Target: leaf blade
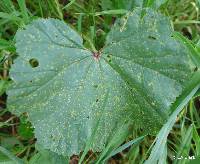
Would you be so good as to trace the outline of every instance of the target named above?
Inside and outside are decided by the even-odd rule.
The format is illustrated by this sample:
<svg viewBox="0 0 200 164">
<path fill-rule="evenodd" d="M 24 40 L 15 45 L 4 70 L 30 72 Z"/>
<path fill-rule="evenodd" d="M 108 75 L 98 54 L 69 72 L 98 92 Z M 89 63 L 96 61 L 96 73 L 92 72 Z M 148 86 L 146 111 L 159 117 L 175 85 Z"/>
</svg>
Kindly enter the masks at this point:
<svg viewBox="0 0 200 164">
<path fill-rule="evenodd" d="M 106 46 L 101 53 L 93 52 L 84 48 L 82 38 L 73 30 L 62 21 L 51 19 L 39 19 L 34 21 L 24 29 L 20 29 L 17 33 L 16 37 L 17 43 L 16 42 L 17 51 L 19 55 L 11 69 L 10 75 L 14 82 L 8 93 L 8 108 L 14 113 L 18 115 L 24 112 L 28 113 L 30 120 L 34 126 L 37 142 L 45 148 L 62 155 L 70 156 L 84 150 L 85 144 L 87 145 L 85 151 L 90 149 L 94 151 L 100 151 L 108 145 L 108 153 L 111 149 L 107 143 L 111 136 L 115 133 L 128 122 L 132 125 L 145 129 L 145 133 L 155 133 L 162 125 L 166 120 L 170 111 L 170 106 L 181 93 L 184 88 L 185 82 L 189 80 L 193 73 L 193 65 L 188 56 L 188 49 L 171 37 L 172 30 L 169 23 L 168 19 L 150 9 L 137 9 L 133 12 L 130 12 L 115 24 L 107 38 Z M 92 143 L 86 144 L 92 133 L 97 121 L 100 117 L 102 111 L 106 111 L 101 118 Z"/>
</svg>

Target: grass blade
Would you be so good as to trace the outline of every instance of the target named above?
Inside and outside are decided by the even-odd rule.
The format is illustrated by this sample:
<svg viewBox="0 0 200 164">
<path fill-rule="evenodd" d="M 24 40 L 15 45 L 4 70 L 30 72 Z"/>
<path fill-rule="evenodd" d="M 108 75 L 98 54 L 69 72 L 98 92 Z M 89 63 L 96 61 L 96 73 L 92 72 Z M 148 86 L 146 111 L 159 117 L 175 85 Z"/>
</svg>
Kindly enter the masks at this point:
<svg viewBox="0 0 200 164">
<path fill-rule="evenodd" d="M 139 137 L 128 142 L 119 147 L 111 152 L 104 160 L 105 161 L 109 159 L 111 157 L 121 152 L 127 148 L 133 145 L 136 145 L 143 141 L 143 140 L 145 136 L 140 136 L 142 137 Z"/>
<path fill-rule="evenodd" d="M 186 132 L 184 136 L 182 136 L 182 141 L 180 147 L 178 149 L 177 157 L 182 157 L 180 156 L 186 157 L 188 156 L 190 149 L 191 142 L 193 131 L 193 126 L 191 125 Z M 180 163 L 181 161 L 176 158 L 175 164 L 176 163 Z"/>
<path fill-rule="evenodd" d="M 89 15 L 93 15 L 91 16 L 95 15 L 93 16 L 107 15 L 123 15 L 128 13 L 130 11 L 123 9 L 118 9 L 114 10 L 107 10 L 99 12 L 91 13 L 77 13 L 75 14 Z"/>
<path fill-rule="evenodd" d="M 8 40 L 2 39 L 0 37 L 0 50 L 9 50 L 13 52 L 15 51 L 15 47 L 13 43 L 10 41 L 6 41 Z"/>
<path fill-rule="evenodd" d="M 161 154 L 161 156 L 158 162 L 158 164 L 167 164 L 167 160 L 166 162 L 167 156 L 167 144 L 165 144 L 165 146 L 163 150 L 163 154 Z"/>
<path fill-rule="evenodd" d="M 174 24 L 200 24 L 200 21 L 194 20 L 186 20 L 182 21 L 175 21 Z"/>
<path fill-rule="evenodd" d="M 191 121 L 196 122 L 197 128 L 200 128 L 200 117 L 197 109 L 194 104 L 194 101 L 191 101 L 190 104 L 191 118 L 192 116 L 193 120 Z M 193 115 L 194 115 L 195 119 L 194 121 Z"/>
<path fill-rule="evenodd" d="M 195 156 L 199 157 L 200 155 L 200 137 L 197 131 L 197 127 L 196 129 L 195 125 L 193 125 L 193 139 L 195 143 L 196 148 L 195 153 L 196 153 Z"/>
<path fill-rule="evenodd" d="M 67 5 L 62 8 L 62 10 L 69 8 L 73 3 L 75 3 L 76 0 L 71 0 Z"/>
<path fill-rule="evenodd" d="M 15 12 L 16 11 L 14 6 L 11 0 L 1 0 L 0 3 L 0 8 L 3 12 L 10 13 Z"/>
<path fill-rule="evenodd" d="M 81 33 L 82 31 L 82 21 L 83 15 L 81 13 L 78 18 L 77 24 L 78 28 L 77 26 L 78 30 L 78 32 Z"/>
<path fill-rule="evenodd" d="M 22 160 L 16 157 L 10 152 L 6 149 L 4 147 L 0 146 L 0 152 L 1 152 L 14 162 L 18 164 L 25 164 Z"/>
<path fill-rule="evenodd" d="M 127 13 L 128 11 L 129 10 L 122 9 L 118 9 L 116 10 L 109 10 L 98 12 L 95 13 L 95 16 L 106 15 L 121 15 L 122 13 L 122 15 Z"/>
<path fill-rule="evenodd" d="M 4 13 L 6 12 L 0 12 L 0 18 L 5 19 L 9 21 L 20 22 L 21 20 L 21 18 L 20 18 L 14 14 Z"/>
<path fill-rule="evenodd" d="M 24 23 L 28 23 L 29 21 L 28 9 L 27 11 L 25 0 L 17 0 L 19 6 L 21 11 L 24 22 Z"/>
<path fill-rule="evenodd" d="M 63 15 L 62 11 L 60 7 L 59 1 L 57 0 L 55 0 L 56 9 L 58 13 L 59 17 L 59 18 L 63 20 Z"/>
</svg>

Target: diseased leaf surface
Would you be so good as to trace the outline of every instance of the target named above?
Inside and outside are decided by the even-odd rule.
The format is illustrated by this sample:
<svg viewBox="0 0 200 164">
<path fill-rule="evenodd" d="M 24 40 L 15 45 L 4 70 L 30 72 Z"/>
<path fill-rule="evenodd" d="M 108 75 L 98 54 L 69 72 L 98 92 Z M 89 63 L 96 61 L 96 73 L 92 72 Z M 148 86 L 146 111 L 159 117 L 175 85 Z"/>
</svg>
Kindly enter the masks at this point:
<svg viewBox="0 0 200 164">
<path fill-rule="evenodd" d="M 62 155 L 69 155 L 76 154 L 83 150 L 86 142 L 90 137 L 95 126 L 100 119 L 98 128 L 91 149 L 94 151 L 101 151 L 110 137 L 115 134 L 115 129 L 126 122 L 130 122 L 135 126 L 143 128 L 147 132 L 155 133 L 162 125 L 168 116 L 170 106 L 181 93 L 184 87 L 184 83 L 190 78 L 194 67 L 189 58 L 187 48 L 170 36 L 172 32 L 169 21 L 163 16 L 149 9 L 143 10 L 137 8 L 134 12 L 130 12 L 124 17 L 116 22 L 108 35 L 106 45 L 98 58 L 93 56 L 92 52 L 84 48 L 82 39 L 78 34 L 63 22 L 55 19 L 39 19 L 34 21 L 24 29 L 18 31 L 16 37 L 17 42 L 16 45 L 19 56 L 15 61 L 11 70 L 10 75 L 14 82 L 8 93 L 8 107 L 13 113 L 18 114 L 27 112 L 34 127 L 37 142 L 45 148 Z"/>
</svg>

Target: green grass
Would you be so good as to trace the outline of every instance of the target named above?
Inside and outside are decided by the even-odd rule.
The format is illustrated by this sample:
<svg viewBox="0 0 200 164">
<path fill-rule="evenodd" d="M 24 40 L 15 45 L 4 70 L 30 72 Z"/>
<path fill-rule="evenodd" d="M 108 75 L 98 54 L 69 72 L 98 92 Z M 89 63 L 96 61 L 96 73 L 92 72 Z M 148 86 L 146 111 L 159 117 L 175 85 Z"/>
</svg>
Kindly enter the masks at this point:
<svg viewBox="0 0 200 164">
<path fill-rule="evenodd" d="M 9 78 L 9 69 L 16 56 L 15 45 L 15 34 L 18 28 L 22 28 L 33 20 L 39 17 L 49 18 L 50 17 L 57 18 L 65 21 L 73 28 L 81 34 L 84 39 L 84 45 L 93 51 L 101 50 L 104 45 L 105 38 L 110 29 L 113 24 L 115 19 L 123 15 L 130 9 L 130 5 L 127 6 L 119 0 L 111 4 L 110 1 L 100 0 L 86 0 L 88 1 L 74 0 L 69 1 L 61 0 L 18 0 L 14 1 L 10 0 L 1 0 L 0 3 L 0 91 L 1 96 L 0 101 L 1 110 L 0 108 L 0 163 L 4 161 L 14 161 L 18 163 L 27 162 L 39 152 L 35 148 L 35 142 L 33 130 L 26 114 L 23 115 L 19 118 L 9 113 L 6 107 L 6 89 L 11 82 Z M 194 95 L 199 86 L 195 83 L 190 89 L 191 92 L 187 93 L 175 103 L 174 108 L 175 113 L 173 113 L 168 122 L 163 127 L 157 136 L 142 136 L 142 131 L 138 129 L 132 131 L 128 134 L 118 135 L 113 136 L 105 149 L 100 153 L 94 153 L 87 149 L 92 141 L 92 135 L 84 151 L 78 156 L 70 158 L 71 160 L 80 159 L 79 163 L 88 163 L 88 161 L 96 161 L 96 163 L 102 163 L 106 161 L 120 163 L 134 163 L 138 164 L 146 161 L 146 163 L 153 163 L 156 161 L 163 163 L 188 163 L 189 160 L 179 160 L 178 157 L 182 157 L 194 156 L 200 159 L 200 116 L 199 110 L 200 108 L 199 91 Z M 194 60 L 198 63 L 199 59 L 200 48 L 195 47 L 200 38 L 200 0 L 168 0 L 165 4 L 161 6 L 159 10 L 164 14 L 170 17 L 175 31 L 183 34 L 188 40 L 177 34 L 173 35 L 189 47 Z M 151 0 L 144 5 L 151 5 Z M 119 131 L 128 128 L 123 126 Z"/>
</svg>

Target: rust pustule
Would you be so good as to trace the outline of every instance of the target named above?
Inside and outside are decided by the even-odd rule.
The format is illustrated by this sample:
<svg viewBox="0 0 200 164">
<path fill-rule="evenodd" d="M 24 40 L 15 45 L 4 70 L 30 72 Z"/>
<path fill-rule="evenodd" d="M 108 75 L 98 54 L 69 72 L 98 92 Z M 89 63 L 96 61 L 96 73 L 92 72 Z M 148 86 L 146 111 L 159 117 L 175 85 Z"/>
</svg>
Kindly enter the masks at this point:
<svg viewBox="0 0 200 164">
<path fill-rule="evenodd" d="M 101 56 L 100 52 L 93 52 L 93 56 L 95 60 L 99 60 L 100 58 L 100 54 Z"/>
</svg>

